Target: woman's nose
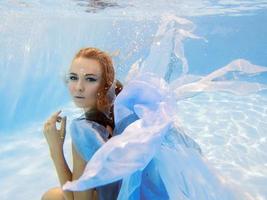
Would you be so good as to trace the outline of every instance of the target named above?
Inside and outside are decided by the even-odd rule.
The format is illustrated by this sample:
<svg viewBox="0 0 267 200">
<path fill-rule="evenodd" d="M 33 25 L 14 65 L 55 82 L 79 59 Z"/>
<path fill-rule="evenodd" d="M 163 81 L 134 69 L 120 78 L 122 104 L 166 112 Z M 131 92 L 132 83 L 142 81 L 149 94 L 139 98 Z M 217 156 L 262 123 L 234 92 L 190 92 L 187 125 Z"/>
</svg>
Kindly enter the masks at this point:
<svg viewBox="0 0 267 200">
<path fill-rule="evenodd" d="M 84 84 L 82 80 L 79 80 L 77 84 L 76 88 L 79 92 L 83 92 L 84 90 Z"/>
</svg>

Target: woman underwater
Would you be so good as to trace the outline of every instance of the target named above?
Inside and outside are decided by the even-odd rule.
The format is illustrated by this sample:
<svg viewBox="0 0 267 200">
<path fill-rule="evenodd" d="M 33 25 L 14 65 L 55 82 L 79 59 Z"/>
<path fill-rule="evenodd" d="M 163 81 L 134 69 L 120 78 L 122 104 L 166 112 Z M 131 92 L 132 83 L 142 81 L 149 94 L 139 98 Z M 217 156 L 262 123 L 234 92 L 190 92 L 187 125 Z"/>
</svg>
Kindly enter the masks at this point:
<svg viewBox="0 0 267 200">
<path fill-rule="evenodd" d="M 183 85 L 174 91 L 164 80 L 149 72 L 143 72 L 139 69 L 135 69 L 123 88 L 114 101 L 114 120 L 115 128 L 110 139 L 97 145 L 98 135 L 88 131 L 89 135 L 84 133 L 91 129 L 87 127 L 87 123 L 77 123 L 81 121 L 73 120 L 71 127 L 71 134 L 74 146 L 85 161 L 76 175 L 74 171 L 72 179 L 70 172 L 59 176 L 64 196 L 67 197 L 82 191 L 89 191 L 92 198 L 92 188 L 103 187 L 108 184 L 115 184 L 110 186 L 110 191 L 115 191 L 118 200 L 137 200 L 141 199 L 148 200 L 164 200 L 168 199 L 175 200 L 235 200 L 252 199 L 249 196 L 225 179 L 218 175 L 216 171 L 208 162 L 202 154 L 199 145 L 183 131 L 182 125 L 177 121 L 176 104 L 177 93 L 181 97 L 191 93 L 202 91 L 211 91 L 214 87 L 209 85 L 212 79 L 216 79 L 217 75 L 221 75 L 228 71 L 238 70 L 250 73 L 264 70 L 260 68 L 242 68 L 238 64 L 237 68 L 231 65 L 196 82 Z M 51 153 L 59 174 L 67 170 L 61 156 L 59 160 L 55 161 L 55 156 Z M 74 98 L 80 94 L 73 93 L 71 87 L 69 87 Z M 54 125 L 58 113 L 52 117 Z M 225 85 L 229 91 L 229 85 L 222 84 L 221 90 Z M 80 75 L 84 73 L 81 69 Z M 108 200 L 113 198 L 105 198 Z"/>
<path fill-rule="evenodd" d="M 47 121 L 44 126 L 44 134 L 49 146 L 50 154 L 56 169 L 61 186 L 66 182 L 79 178 L 83 171 L 87 162 L 98 148 L 112 136 L 112 131 L 114 127 L 113 116 L 113 102 L 115 95 L 123 88 L 119 81 L 114 81 L 114 71 L 112 60 L 106 53 L 96 48 L 84 48 L 79 51 L 74 58 L 70 67 L 66 82 L 70 93 L 74 101 L 77 106 L 84 109 L 84 115 L 78 118 L 73 120 L 70 127 L 71 131 L 73 162 L 73 171 L 70 170 L 63 153 L 63 147 L 66 131 L 66 117 L 59 117 L 60 111 L 56 112 Z M 54 199 L 52 200 L 63 199 L 67 200 L 74 199 L 78 200 L 101 199 L 116 199 L 119 189 L 119 182 L 96 188 L 96 190 L 92 189 L 80 192 L 63 191 L 59 188 L 55 188 L 51 189 L 44 194 L 42 200 Z M 56 122 L 61 122 L 61 128 L 57 131 Z"/>
</svg>

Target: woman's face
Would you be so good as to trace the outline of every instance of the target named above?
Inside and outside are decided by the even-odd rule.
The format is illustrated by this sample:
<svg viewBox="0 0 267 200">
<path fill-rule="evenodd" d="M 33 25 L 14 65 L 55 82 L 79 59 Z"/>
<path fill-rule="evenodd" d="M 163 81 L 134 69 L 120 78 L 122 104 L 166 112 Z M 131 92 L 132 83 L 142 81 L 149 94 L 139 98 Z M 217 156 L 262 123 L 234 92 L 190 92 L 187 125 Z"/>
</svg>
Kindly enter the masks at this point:
<svg viewBox="0 0 267 200">
<path fill-rule="evenodd" d="M 100 64 L 97 60 L 86 58 L 81 57 L 74 59 L 70 68 L 69 73 L 67 78 L 68 80 L 68 87 L 71 95 L 74 101 L 77 106 L 82 108 L 86 111 L 92 108 L 96 107 L 97 94 L 99 87 L 100 89 L 102 78 L 102 68 Z"/>
</svg>

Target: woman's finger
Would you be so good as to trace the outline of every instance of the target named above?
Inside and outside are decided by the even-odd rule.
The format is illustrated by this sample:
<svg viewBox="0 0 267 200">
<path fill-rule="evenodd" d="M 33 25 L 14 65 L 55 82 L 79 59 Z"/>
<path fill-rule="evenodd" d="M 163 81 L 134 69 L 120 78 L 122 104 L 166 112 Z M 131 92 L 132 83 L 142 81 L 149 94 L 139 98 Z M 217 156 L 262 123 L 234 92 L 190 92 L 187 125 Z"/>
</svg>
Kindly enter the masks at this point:
<svg viewBox="0 0 267 200">
<path fill-rule="evenodd" d="M 56 129 L 56 123 L 58 116 L 57 115 L 62 111 L 57 111 L 59 112 L 54 113 L 46 122 L 44 126 L 46 127 L 46 130 L 52 129 Z"/>
<path fill-rule="evenodd" d="M 61 123 L 60 132 L 61 138 L 65 138 L 66 130 L 66 118 L 67 120 L 66 116 L 61 119 Z"/>
<path fill-rule="evenodd" d="M 51 129 L 51 124 L 48 120 L 44 125 L 43 128 L 43 132 L 46 133 Z"/>
<path fill-rule="evenodd" d="M 51 116 L 50 120 L 55 123 L 56 123 L 58 116 L 62 111 L 60 110 L 56 112 Z"/>
<path fill-rule="evenodd" d="M 46 123 L 45 125 L 47 128 L 48 129 L 52 129 L 56 128 L 56 121 L 54 119 L 50 118 Z"/>
<path fill-rule="evenodd" d="M 49 120 L 45 122 L 44 127 L 45 128 L 47 129 L 48 128 L 51 126 L 51 122 Z"/>
<path fill-rule="evenodd" d="M 47 130 L 47 128 L 46 123 L 43 127 L 43 132 L 44 134 Z"/>
</svg>

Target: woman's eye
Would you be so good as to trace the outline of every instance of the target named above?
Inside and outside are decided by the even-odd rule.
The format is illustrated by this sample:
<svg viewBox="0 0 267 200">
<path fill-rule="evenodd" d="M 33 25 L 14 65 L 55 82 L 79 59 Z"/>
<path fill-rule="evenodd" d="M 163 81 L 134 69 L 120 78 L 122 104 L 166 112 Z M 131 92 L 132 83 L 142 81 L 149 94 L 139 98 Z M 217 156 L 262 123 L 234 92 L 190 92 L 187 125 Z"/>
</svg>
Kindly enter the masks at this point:
<svg viewBox="0 0 267 200">
<path fill-rule="evenodd" d="M 79 79 L 75 76 L 69 76 L 69 80 L 73 80 L 71 81 L 75 80 L 77 80 Z"/>
<path fill-rule="evenodd" d="M 86 81 L 93 82 L 97 81 L 97 79 L 88 77 L 87 79 L 86 77 Z"/>
</svg>

